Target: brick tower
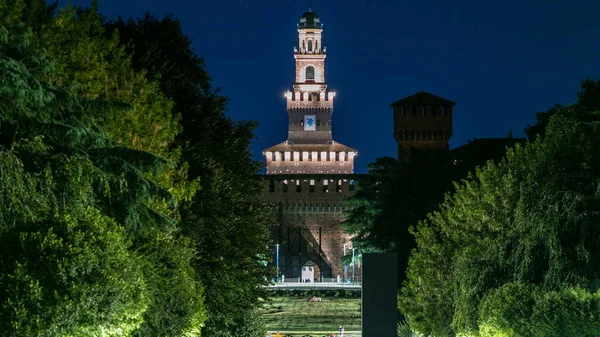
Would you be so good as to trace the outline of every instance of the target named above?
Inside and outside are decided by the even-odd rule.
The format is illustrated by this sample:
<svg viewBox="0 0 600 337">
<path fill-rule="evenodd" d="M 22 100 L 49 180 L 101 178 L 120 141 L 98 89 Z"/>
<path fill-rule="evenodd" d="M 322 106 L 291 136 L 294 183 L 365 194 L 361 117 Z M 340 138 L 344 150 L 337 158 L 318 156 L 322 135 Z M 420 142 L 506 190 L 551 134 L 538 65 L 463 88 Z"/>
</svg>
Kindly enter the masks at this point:
<svg viewBox="0 0 600 337">
<path fill-rule="evenodd" d="M 265 191 L 266 198 L 273 204 L 277 224 L 273 233 L 276 243 L 277 256 L 273 264 L 278 263 L 279 273 L 288 279 L 315 280 L 351 276 L 339 263 L 344 251 L 351 249 L 350 237 L 338 225 L 343 219 L 344 199 L 355 193 L 354 159 L 358 151 L 333 140 L 332 133 L 332 119 L 335 93 L 328 90 L 325 80 L 325 68 L 326 50 L 322 43 L 322 25 L 317 14 L 309 10 L 303 14 L 298 25 L 298 45 L 294 48 L 295 70 L 295 82 L 292 90 L 285 93 L 288 118 L 288 139 L 263 151 L 266 161 L 266 175 L 268 187 Z"/>
<path fill-rule="evenodd" d="M 394 136 L 398 145 L 398 159 L 403 161 L 407 159 L 411 147 L 422 149 L 433 148 L 448 149 L 448 143 L 452 133 L 452 111 L 455 103 L 445 99 L 426 92 L 420 92 L 395 102 L 391 104 L 394 114 Z"/>
</svg>

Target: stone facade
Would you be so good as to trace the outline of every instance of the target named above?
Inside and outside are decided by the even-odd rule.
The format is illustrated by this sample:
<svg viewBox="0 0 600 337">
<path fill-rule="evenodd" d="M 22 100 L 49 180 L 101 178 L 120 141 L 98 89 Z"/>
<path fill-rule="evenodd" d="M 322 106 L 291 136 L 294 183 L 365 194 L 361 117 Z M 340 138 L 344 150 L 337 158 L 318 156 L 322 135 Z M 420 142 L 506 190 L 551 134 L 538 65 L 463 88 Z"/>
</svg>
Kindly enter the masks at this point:
<svg viewBox="0 0 600 337">
<path fill-rule="evenodd" d="M 448 143 L 452 133 L 452 114 L 455 103 L 445 99 L 426 92 L 421 92 L 395 102 L 391 105 L 394 113 L 394 136 L 398 145 L 398 159 L 403 160 L 407 159 L 411 147 L 424 149 L 431 148 L 449 149 Z"/>
<path fill-rule="evenodd" d="M 301 278 L 303 268 L 311 268 L 316 282 L 325 278 L 351 277 L 351 271 L 345 270 L 339 261 L 345 252 L 351 252 L 350 236 L 346 234 L 340 226 L 344 218 L 344 199 L 354 194 L 356 189 L 354 170 L 354 159 L 359 152 L 332 139 L 332 120 L 335 93 L 328 90 L 325 80 L 325 49 L 322 44 L 322 26 L 317 15 L 310 11 L 302 15 L 298 28 L 298 45 L 294 51 L 296 77 L 293 90 L 285 93 L 288 116 L 288 139 L 263 151 L 266 162 L 265 198 L 272 204 L 276 224 L 272 230 L 278 253 L 273 265 L 278 263 L 279 273 L 289 280 L 296 280 Z M 359 269 L 354 273 L 358 275 Z"/>
<path fill-rule="evenodd" d="M 290 279 L 299 277 L 302 267 L 311 261 L 315 267 L 315 279 L 328 278 L 344 277 L 344 269 L 340 263 L 345 247 L 348 253 L 351 248 L 350 242 L 351 236 L 345 233 L 339 225 L 344 218 L 345 207 L 343 200 L 355 193 L 357 175 L 311 174 L 278 174 L 268 176 L 265 197 L 273 204 L 274 213 L 277 223 L 273 230 L 274 239 L 280 244 L 279 259 L 280 274 Z M 346 277 L 352 276 L 346 271 Z"/>
</svg>

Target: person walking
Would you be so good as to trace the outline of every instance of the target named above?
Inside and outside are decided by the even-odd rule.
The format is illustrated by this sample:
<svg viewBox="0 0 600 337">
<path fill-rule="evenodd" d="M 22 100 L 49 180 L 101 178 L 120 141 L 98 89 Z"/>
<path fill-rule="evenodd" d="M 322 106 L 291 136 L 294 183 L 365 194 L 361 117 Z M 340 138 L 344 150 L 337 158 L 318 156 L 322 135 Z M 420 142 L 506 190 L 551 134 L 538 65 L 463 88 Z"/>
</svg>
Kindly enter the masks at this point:
<svg viewBox="0 0 600 337">
<path fill-rule="evenodd" d="M 340 335 L 341 336 L 343 337 L 344 335 L 344 327 L 340 325 L 339 327 L 339 331 Z"/>
</svg>

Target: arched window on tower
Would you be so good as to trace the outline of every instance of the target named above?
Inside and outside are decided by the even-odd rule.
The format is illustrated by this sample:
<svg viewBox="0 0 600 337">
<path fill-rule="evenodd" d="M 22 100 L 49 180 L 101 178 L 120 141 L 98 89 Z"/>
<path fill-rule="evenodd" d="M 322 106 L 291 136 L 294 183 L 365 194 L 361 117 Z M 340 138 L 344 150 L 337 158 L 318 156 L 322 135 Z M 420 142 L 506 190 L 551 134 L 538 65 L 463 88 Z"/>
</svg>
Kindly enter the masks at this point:
<svg viewBox="0 0 600 337">
<path fill-rule="evenodd" d="M 306 69 L 306 80 L 314 80 L 315 78 L 315 71 L 314 67 L 310 66 L 309 65 Z"/>
<path fill-rule="evenodd" d="M 312 52 L 313 42 L 312 40 L 308 40 L 308 52 Z"/>
</svg>

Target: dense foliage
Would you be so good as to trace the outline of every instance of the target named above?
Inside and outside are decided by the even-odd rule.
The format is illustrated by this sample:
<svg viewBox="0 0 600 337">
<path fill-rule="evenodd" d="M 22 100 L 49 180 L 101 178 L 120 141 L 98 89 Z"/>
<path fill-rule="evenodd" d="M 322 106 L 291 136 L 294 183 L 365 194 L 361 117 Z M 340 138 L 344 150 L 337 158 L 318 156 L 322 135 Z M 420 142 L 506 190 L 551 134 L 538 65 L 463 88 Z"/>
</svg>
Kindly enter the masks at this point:
<svg viewBox="0 0 600 337">
<path fill-rule="evenodd" d="M 10 336 L 63 336 L 67 335 L 106 336 L 262 336 L 265 328 L 255 310 L 269 271 L 263 264 L 268 254 L 268 209 L 257 197 L 263 185 L 254 177 L 259 165 L 251 160 L 249 149 L 255 122 L 233 122 L 223 114 L 227 100 L 212 89 L 201 59 L 194 54 L 177 21 L 167 17 L 161 22 L 150 16 L 138 21 L 105 23 L 94 6 L 85 9 L 69 6 L 56 12 L 56 5 L 48 5 L 42 0 L 0 0 L 0 245 L 2 252 L 0 263 L 0 327 Z M 140 56 L 140 50 L 125 47 L 135 39 L 137 48 L 158 48 L 159 54 Z"/>
<path fill-rule="evenodd" d="M 78 99 L 69 92 L 45 84 L 39 80 L 52 72 L 52 62 L 42 52 L 31 47 L 32 31 L 21 23 L 2 16 L 0 20 L 0 122 L 1 129 L 0 154 L 0 245 L 2 252 L 0 259 L 0 311 L 2 332 L 10 336 L 51 336 L 80 335 L 101 336 L 107 333 L 117 336 L 125 336 L 142 324 L 142 315 L 148 305 L 146 284 L 139 266 L 139 256 L 133 251 L 124 231 L 105 211 L 110 208 L 105 202 L 107 196 L 127 196 L 133 205 L 144 194 L 136 185 L 112 189 L 115 184 L 127 182 L 112 170 L 116 161 L 123 169 L 132 171 L 132 177 L 150 188 L 155 185 L 141 177 L 144 167 L 141 163 L 152 164 L 153 168 L 159 170 L 162 162 L 152 155 L 123 147 L 110 140 L 94 122 L 92 113 L 113 112 L 114 107 L 98 102 Z M 140 163 L 124 159 L 127 157 L 140 159 Z"/>
<path fill-rule="evenodd" d="M 267 282 L 265 276 L 270 272 L 263 262 L 267 260 L 270 237 L 268 227 L 271 223 L 267 206 L 257 197 L 263 188 L 261 182 L 254 177 L 260 166 L 252 160 L 249 147 L 254 135 L 255 122 L 234 122 L 223 113 L 227 100 L 211 87 L 211 80 L 204 68 L 204 61 L 193 52 L 190 39 L 182 33 L 179 21 L 167 16 L 160 20 L 147 13 L 142 19 L 125 21 L 121 20 L 108 23 L 109 35 L 118 30 L 122 43 L 131 54 L 134 67 L 139 70 L 146 69 L 148 78 L 159 82 L 161 90 L 174 101 L 174 111 L 181 116 L 182 131 L 177 138 L 177 144 L 182 148 L 182 158 L 188 163 L 190 179 L 199 179 L 201 186 L 192 201 L 184 203 L 180 225 L 183 233 L 191 238 L 197 250 L 194 265 L 198 278 L 206 288 L 206 303 L 208 318 L 203 332 L 203 336 L 262 336 L 264 332 L 254 309 L 259 305 L 258 298 L 265 296 L 263 287 Z"/>
<path fill-rule="evenodd" d="M 600 147 L 600 111 L 584 102 L 557 110 L 544 129 L 545 134 L 532 143 L 510 149 L 501 163 L 488 163 L 457 186 L 455 193 L 448 195 L 438 211 L 432 213 L 415 228 L 417 247 L 410 259 L 407 281 L 399 298 L 400 309 L 406 314 L 413 329 L 434 336 L 563 336 L 575 334 L 590 336 L 598 334 L 600 270 L 600 230 L 597 225 L 600 220 L 600 160 L 597 154 Z M 589 97 L 590 89 L 584 87 L 580 97 Z"/>
<path fill-rule="evenodd" d="M 353 245 L 360 253 L 392 251 L 398 253 L 399 286 L 403 279 L 409 254 L 415 246 L 414 239 L 409 233 L 409 228 L 415 225 L 443 201 L 444 193 L 452 189 L 452 182 L 464 176 L 466 172 L 462 164 L 454 161 L 452 154 L 442 150 L 426 151 L 412 150 L 408 162 L 398 161 L 390 157 L 380 158 L 370 164 L 368 174 L 360 182 L 360 188 L 354 196 L 345 202 L 352 209 L 342 225 L 347 233 L 354 234 Z"/>
</svg>

